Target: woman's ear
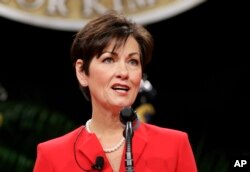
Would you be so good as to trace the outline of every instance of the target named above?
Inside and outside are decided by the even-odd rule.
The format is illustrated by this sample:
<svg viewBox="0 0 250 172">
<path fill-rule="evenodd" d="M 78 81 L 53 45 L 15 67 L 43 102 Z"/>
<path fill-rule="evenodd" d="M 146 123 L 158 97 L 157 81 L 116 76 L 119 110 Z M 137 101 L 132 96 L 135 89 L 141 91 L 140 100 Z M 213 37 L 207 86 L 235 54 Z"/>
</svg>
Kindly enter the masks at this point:
<svg viewBox="0 0 250 172">
<path fill-rule="evenodd" d="M 84 70 L 82 70 L 84 63 L 85 62 L 81 59 L 77 59 L 76 63 L 75 64 L 75 70 L 78 81 L 79 82 L 81 86 L 86 87 L 88 86 L 87 76 Z"/>
</svg>

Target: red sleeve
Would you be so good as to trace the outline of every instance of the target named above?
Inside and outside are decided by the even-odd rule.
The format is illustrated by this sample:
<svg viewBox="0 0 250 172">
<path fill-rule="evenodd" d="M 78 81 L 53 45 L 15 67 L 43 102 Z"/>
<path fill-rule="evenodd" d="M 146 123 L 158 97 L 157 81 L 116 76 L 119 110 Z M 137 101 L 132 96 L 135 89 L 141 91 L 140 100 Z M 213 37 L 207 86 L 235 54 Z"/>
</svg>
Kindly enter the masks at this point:
<svg viewBox="0 0 250 172">
<path fill-rule="evenodd" d="M 52 164 L 51 166 L 50 162 L 44 154 L 44 150 L 43 150 L 41 145 L 39 144 L 37 148 L 37 156 L 33 171 L 34 172 L 51 172 L 53 171 Z"/>
<path fill-rule="evenodd" d="M 185 132 L 184 138 L 179 151 L 179 157 L 177 167 L 177 171 L 175 172 L 197 172 L 197 168 L 194 156 L 191 145 L 190 144 L 188 137 L 188 136 Z"/>
</svg>

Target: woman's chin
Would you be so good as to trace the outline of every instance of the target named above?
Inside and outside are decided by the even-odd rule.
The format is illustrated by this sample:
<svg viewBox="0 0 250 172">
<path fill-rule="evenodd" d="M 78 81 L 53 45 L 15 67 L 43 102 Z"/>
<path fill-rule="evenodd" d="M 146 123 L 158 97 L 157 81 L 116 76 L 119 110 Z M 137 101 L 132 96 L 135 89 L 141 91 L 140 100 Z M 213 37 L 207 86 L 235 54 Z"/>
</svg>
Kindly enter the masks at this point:
<svg viewBox="0 0 250 172">
<path fill-rule="evenodd" d="M 123 109 L 125 107 L 130 107 L 132 103 L 128 102 L 117 102 L 113 105 L 115 106 L 119 109 Z"/>
</svg>

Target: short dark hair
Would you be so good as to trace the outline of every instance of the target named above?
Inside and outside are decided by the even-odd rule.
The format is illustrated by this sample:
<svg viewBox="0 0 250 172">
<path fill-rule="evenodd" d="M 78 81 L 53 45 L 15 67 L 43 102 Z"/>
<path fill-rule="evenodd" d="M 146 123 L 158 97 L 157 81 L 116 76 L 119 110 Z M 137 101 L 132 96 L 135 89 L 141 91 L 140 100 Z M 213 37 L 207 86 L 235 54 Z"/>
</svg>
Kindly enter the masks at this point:
<svg viewBox="0 0 250 172">
<path fill-rule="evenodd" d="M 88 76 L 89 72 L 89 67 L 90 63 L 96 55 L 98 59 L 105 48 L 114 40 L 116 41 L 115 45 L 114 50 L 124 44 L 129 36 L 132 36 L 137 42 L 139 46 L 140 50 L 140 57 L 142 65 L 142 70 L 144 70 L 145 66 L 150 62 L 152 54 L 153 48 L 153 39 L 150 33 L 142 26 L 125 17 L 125 15 L 119 13 L 113 10 L 112 10 L 90 21 L 76 34 L 71 47 L 71 58 L 74 67 L 77 59 L 82 59 L 84 62 L 84 66 L 83 64 L 82 69 Z"/>
</svg>

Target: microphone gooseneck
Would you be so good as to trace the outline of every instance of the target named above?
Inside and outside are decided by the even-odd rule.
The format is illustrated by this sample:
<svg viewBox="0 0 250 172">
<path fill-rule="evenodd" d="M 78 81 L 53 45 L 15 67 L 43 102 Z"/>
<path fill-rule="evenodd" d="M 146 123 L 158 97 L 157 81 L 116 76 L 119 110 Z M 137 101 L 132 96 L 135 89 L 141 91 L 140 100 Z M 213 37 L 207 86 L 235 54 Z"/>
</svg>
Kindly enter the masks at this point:
<svg viewBox="0 0 250 172">
<path fill-rule="evenodd" d="M 134 124 L 137 120 L 137 116 L 135 111 L 131 108 L 125 108 L 121 110 L 120 115 L 120 121 L 125 125 L 125 129 L 123 133 L 124 136 L 126 140 L 125 144 L 126 144 L 125 162 L 125 166 L 126 172 L 134 172 L 133 156 L 132 151 L 132 147 L 133 129 L 133 122 Z"/>
</svg>

